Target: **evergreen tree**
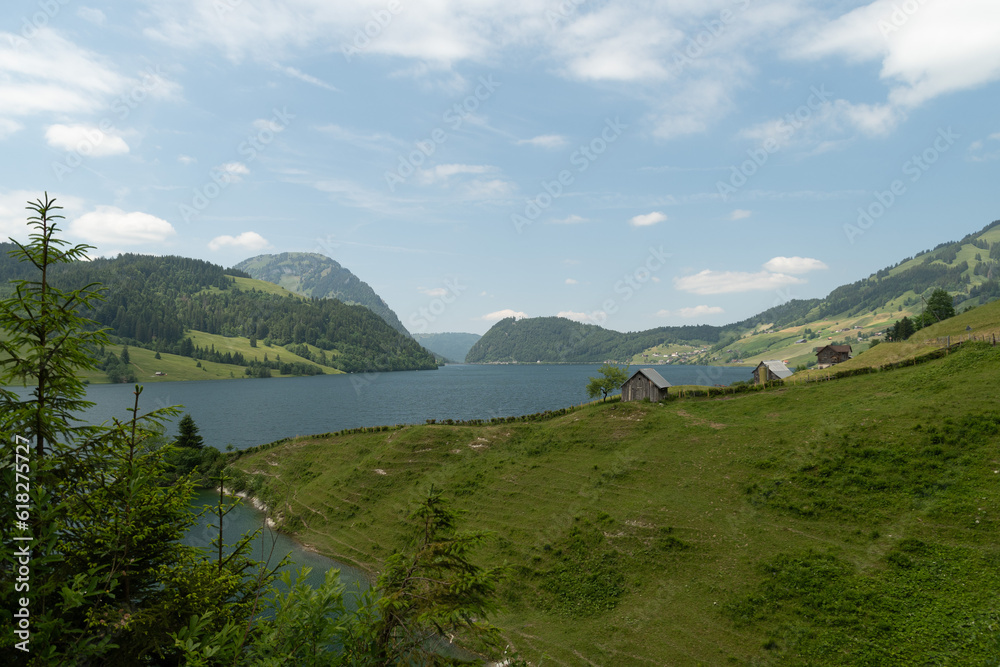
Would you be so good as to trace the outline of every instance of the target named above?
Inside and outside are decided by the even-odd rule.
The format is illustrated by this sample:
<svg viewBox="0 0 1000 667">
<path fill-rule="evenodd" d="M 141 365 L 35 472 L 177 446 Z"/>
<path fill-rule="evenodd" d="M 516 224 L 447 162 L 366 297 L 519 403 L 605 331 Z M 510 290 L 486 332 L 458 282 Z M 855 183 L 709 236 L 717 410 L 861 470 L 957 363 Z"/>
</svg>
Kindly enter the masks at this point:
<svg viewBox="0 0 1000 667">
<path fill-rule="evenodd" d="M 120 357 L 122 364 L 126 365 L 130 365 L 130 355 L 126 344 L 122 349 Z"/>
<path fill-rule="evenodd" d="M 200 449 L 204 447 L 203 438 L 199 434 L 199 429 L 190 414 L 187 412 L 178 424 L 178 436 L 175 441 L 176 446 L 196 449 Z"/>
</svg>

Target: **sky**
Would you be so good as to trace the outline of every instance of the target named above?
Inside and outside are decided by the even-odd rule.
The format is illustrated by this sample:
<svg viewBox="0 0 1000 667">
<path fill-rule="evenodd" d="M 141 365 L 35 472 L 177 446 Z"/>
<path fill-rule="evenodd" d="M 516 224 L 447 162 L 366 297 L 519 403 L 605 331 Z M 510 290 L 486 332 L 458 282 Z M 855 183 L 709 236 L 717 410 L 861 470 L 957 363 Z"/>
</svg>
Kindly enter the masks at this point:
<svg viewBox="0 0 1000 667">
<path fill-rule="evenodd" d="M 95 246 L 93 257 L 129 252 L 202 258 L 228 267 L 257 254 L 297 251 L 325 253 L 373 286 L 411 332 L 484 332 L 502 317 L 562 316 L 624 332 L 686 324 L 728 324 L 792 299 L 817 297 L 940 243 L 958 239 L 1000 217 L 997 182 L 1000 164 L 1000 4 L 994 0 L 357 0 L 209 0 L 137 1 L 7 1 L 0 29 L 0 238 L 27 236 L 25 204 L 48 193 L 62 205 L 64 238 Z"/>
</svg>

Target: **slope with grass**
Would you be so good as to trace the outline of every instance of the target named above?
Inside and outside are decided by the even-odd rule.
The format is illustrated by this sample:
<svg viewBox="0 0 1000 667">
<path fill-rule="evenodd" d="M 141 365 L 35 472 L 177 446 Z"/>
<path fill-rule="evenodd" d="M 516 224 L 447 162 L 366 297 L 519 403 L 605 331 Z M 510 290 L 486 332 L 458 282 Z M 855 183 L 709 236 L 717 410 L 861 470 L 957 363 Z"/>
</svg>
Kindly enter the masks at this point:
<svg viewBox="0 0 1000 667">
<path fill-rule="evenodd" d="M 675 399 L 665 403 L 601 403 L 535 420 L 479 424 L 432 424 L 293 439 L 242 453 L 232 467 L 246 472 L 240 484 L 253 490 L 276 510 L 284 528 L 321 552 L 375 570 L 393 550 L 405 548 L 406 517 L 431 483 L 444 489 L 465 513 L 462 526 L 492 530 L 495 537 L 482 560 L 509 564 L 512 576 L 500 591 L 505 610 L 494 619 L 511 645 L 533 664 L 676 664 L 831 665 L 995 664 L 1000 658 L 1000 500 L 1000 411 L 994 399 L 1000 348 L 972 343 L 941 359 L 894 371 L 713 399 Z"/>
</svg>

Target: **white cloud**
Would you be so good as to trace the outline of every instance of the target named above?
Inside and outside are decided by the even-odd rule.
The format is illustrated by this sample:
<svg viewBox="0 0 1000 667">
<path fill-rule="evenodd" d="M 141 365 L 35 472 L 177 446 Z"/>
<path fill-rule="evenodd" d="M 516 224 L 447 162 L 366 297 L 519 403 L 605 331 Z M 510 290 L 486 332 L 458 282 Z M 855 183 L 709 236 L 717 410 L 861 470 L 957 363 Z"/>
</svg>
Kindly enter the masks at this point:
<svg viewBox="0 0 1000 667">
<path fill-rule="evenodd" d="M 629 224 L 635 227 L 651 226 L 664 221 L 667 220 L 667 216 L 661 212 L 656 211 L 646 214 L 636 215 L 629 220 Z"/>
<path fill-rule="evenodd" d="M 223 164 L 216 167 L 215 170 L 223 175 L 230 184 L 241 182 L 243 177 L 250 174 L 249 168 L 243 163 L 238 161 Z"/>
<path fill-rule="evenodd" d="M 478 179 L 474 179 L 462 185 L 461 192 L 463 199 L 470 200 L 483 200 L 487 201 L 494 200 L 503 200 L 516 190 L 516 185 L 511 182 L 498 179 L 484 180 Z"/>
<path fill-rule="evenodd" d="M 274 69 L 283 73 L 290 77 L 333 92 L 340 92 L 338 88 L 313 76 L 303 72 L 294 67 L 274 64 Z"/>
<path fill-rule="evenodd" d="M 125 90 L 129 81 L 111 68 L 102 57 L 79 47 L 63 38 L 50 28 L 39 28 L 30 41 L 14 34 L 0 32 L 0 96 L 5 114 L 19 116 L 47 113 L 70 115 L 96 112 L 104 108 L 112 96 Z"/>
<path fill-rule="evenodd" d="M 183 154 L 178 156 L 177 161 L 183 164 L 186 165 L 192 164 L 197 162 L 197 158 Z"/>
<path fill-rule="evenodd" d="M 729 214 L 728 218 L 730 221 L 734 221 L 744 219 L 750 217 L 752 213 L 748 210 L 740 209 L 735 209 Z"/>
<path fill-rule="evenodd" d="M 586 324 L 594 324 L 594 318 L 586 313 L 571 311 L 561 311 L 557 313 L 557 317 L 569 319 L 578 322 Z"/>
<path fill-rule="evenodd" d="M 106 17 L 103 11 L 99 10 L 99 9 L 82 6 L 77 9 L 76 14 L 79 17 L 89 22 L 102 27 L 106 22 Z"/>
<path fill-rule="evenodd" d="M 429 184 L 446 181 L 453 176 L 463 174 L 483 174 L 494 173 L 500 170 L 496 167 L 491 165 L 449 164 L 441 164 L 429 169 L 421 169 L 418 173 L 418 178 L 422 183 Z"/>
<path fill-rule="evenodd" d="M 25 128 L 22 124 L 15 121 L 3 118 L 0 118 L 0 140 L 4 140 L 11 135 Z"/>
<path fill-rule="evenodd" d="M 875 0 L 813 30 L 802 33 L 794 51 L 798 55 L 814 58 L 840 55 L 850 62 L 881 61 L 880 77 L 889 88 L 888 102 L 903 109 L 916 107 L 940 95 L 973 88 L 1000 79 L 1000 43 L 996 38 L 996 27 L 1000 21 L 1000 5 L 993 0 L 950 0 L 946 2 L 925 2 L 901 3 L 896 0 Z"/>
<path fill-rule="evenodd" d="M 686 307 L 675 311 L 665 310 L 661 310 L 656 313 L 657 316 L 662 317 L 679 316 L 683 318 L 692 318 L 720 314 L 725 312 L 723 308 L 715 306 L 699 305 L 694 307 Z"/>
<path fill-rule="evenodd" d="M 102 132 L 98 127 L 90 125 L 72 125 L 54 124 L 47 128 L 45 135 L 48 145 L 58 150 L 77 153 L 84 156 L 102 157 L 129 153 L 129 146 L 121 136 L 112 132 Z"/>
<path fill-rule="evenodd" d="M 568 140 L 560 135 L 548 134 L 534 137 L 530 139 L 526 139 L 517 141 L 517 145 L 529 145 L 549 149 L 558 149 L 568 145 Z"/>
<path fill-rule="evenodd" d="M 771 259 L 762 266 L 767 270 L 775 273 L 794 274 L 801 274 L 816 270 L 821 270 L 830 268 L 825 263 L 817 259 L 796 256 L 792 257 L 785 257 L 779 256 Z"/>
<path fill-rule="evenodd" d="M 587 219 L 575 214 L 572 214 L 564 218 L 558 219 L 554 219 L 550 221 L 553 224 L 577 224 L 590 221 Z"/>
<path fill-rule="evenodd" d="M 743 272 L 705 270 L 693 275 L 674 278 L 675 287 L 679 290 L 702 295 L 707 295 L 775 289 L 792 284 L 799 284 L 806 281 L 793 276 L 765 271 L 755 273 Z"/>
<path fill-rule="evenodd" d="M 27 225 L 27 218 L 33 214 L 25 208 L 29 201 L 34 202 L 44 197 L 44 193 L 40 191 L 16 190 L 7 192 L 0 192 L 0 239 L 5 241 L 10 236 L 22 241 L 26 240 L 29 229 Z M 57 213 L 66 215 L 82 209 L 84 201 L 76 197 L 53 194 L 49 192 L 50 197 L 56 199 L 56 205 L 64 208 Z M 59 224 L 59 228 L 64 228 L 65 224 Z"/>
<path fill-rule="evenodd" d="M 565 284 L 568 285 L 575 285 L 579 284 L 579 281 L 575 279 L 571 278 L 566 278 L 565 280 Z"/>
<path fill-rule="evenodd" d="M 419 291 L 424 294 L 428 296 L 434 297 L 438 297 L 445 296 L 448 292 L 447 288 L 439 287 L 440 288 L 420 289 Z"/>
<path fill-rule="evenodd" d="M 986 140 L 976 140 L 971 143 L 967 150 L 967 158 L 974 162 L 984 162 L 994 160 L 1000 158 L 1000 147 L 997 143 L 1000 139 L 1000 133 L 993 133 L 988 136 Z"/>
<path fill-rule="evenodd" d="M 152 215 L 141 212 L 127 212 L 115 206 L 97 206 L 95 210 L 78 217 L 70 223 L 69 231 L 92 243 L 128 245 L 162 243 L 177 233 L 172 225 L 167 221 Z"/>
<path fill-rule="evenodd" d="M 208 246 L 210 250 L 215 251 L 226 248 L 230 248 L 250 252 L 255 252 L 267 248 L 270 244 L 266 239 L 256 232 L 248 231 L 235 236 L 227 235 L 223 235 L 216 237 L 209 242 Z"/>
<path fill-rule="evenodd" d="M 513 317 L 516 319 L 528 318 L 527 314 L 521 311 L 515 311 L 511 309 L 504 309 L 502 310 L 496 311 L 482 316 L 478 319 L 489 322 L 496 322 L 508 318 Z"/>
</svg>

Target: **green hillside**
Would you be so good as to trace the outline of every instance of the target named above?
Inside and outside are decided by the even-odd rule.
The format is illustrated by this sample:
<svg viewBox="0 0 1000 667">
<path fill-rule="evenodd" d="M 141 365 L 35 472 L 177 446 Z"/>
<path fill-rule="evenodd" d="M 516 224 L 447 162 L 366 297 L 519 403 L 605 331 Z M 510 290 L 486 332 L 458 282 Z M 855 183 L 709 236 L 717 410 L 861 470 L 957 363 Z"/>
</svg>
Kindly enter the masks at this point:
<svg viewBox="0 0 1000 667">
<path fill-rule="evenodd" d="M 666 327 L 633 333 L 623 333 L 552 317 L 497 322 L 470 351 L 469 362 L 594 362 L 613 360 L 635 364 L 687 363 L 755 365 L 765 359 L 785 359 L 791 367 L 813 362 L 812 348 L 830 343 L 852 345 L 858 353 L 896 320 L 923 312 L 923 299 L 939 287 L 952 294 L 958 311 L 1000 298 L 1000 220 L 956 242 L 943 243 L 848 285 L 839 286 L 823 299 L 792 300 L 741 321 L 724 326 Z"/>
<path fill-rule="evenodd" d="M 379 315 L 385 322 L 404 335 L 409 334 L 396 315 L 380 296 L 366 283 L 333 259 L 317 253 L 288 252 L 279 254 L 260 255 L 240 262 L 234 268 L 255 278 L 279 285 L 291 292 L 313 298 L 330 298 L 339 300 L 345 303 L 362 305 Z"/>
<path fill-rule="evenodd" d="M 712 399 L 674 399 L 664 403 L 599 403 L 540 419 L 478 424 L 433 424 L 293 439 L 244 453 L 233 465 L 251 475 L 237 483 L 253 489 L 272 506 L 284 528 L 321 552 L 375 570 L 396 549 L 405 548 L 406 517 L 431 483 L 443 489 L 465 513 L 463 526 L 492 530 L 495 538 L 482 557 L 483 563 L 510 565 L 511 578 L 500 590 L 505 609 L 494 618 L 510 645 L 533 664 L 644 664 L 833 665 L 996 664 L 1000 657 L 1000 502 L 996 493 L 1000 467 L 1000 413 L 994 400 L 1000 348 L 973 343 L 941 359 L 893 371 Z"/>
<path fill-rule="evenodd" d="M 360 372 L 429 369 L 437 368 L 435 358 L 407 335 L 396 331 L 370 309 L 332 299 L 306 299 L 279 286 L 250 278 L 247 274 L 195 259 L 124 254 L 113 259 L 102 258 L 60 266 L 53 270 L 53 282 L 63 289 L 75 289 L 94 282 L 105 286 L 105 298 L 87 315 L 108 329 L 114 343 L 234 366 L 230 370 L 237 377 L 250 365 L 254 376 L 317 373 L 323 366 L 345 372 Z M 255 343 L 288 348 L 305 359 L 298 367 L 286 360 L 281 366 L 272 359 L 255 363 L 250 352 Z M 32 278 L 31 267 L 11 260 L 4 251 L 12 244 L 0 245 L 0 279 Z M 196 337 L 192 331 L 229 339 L 233 342 L 219 346 Z"/>
</svg>

